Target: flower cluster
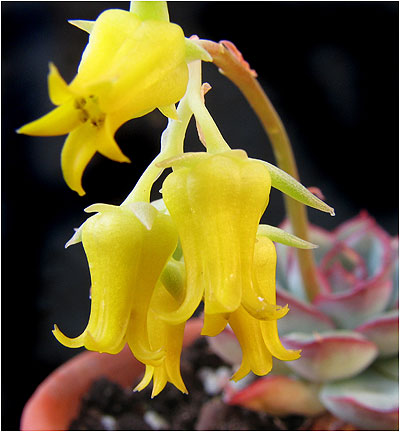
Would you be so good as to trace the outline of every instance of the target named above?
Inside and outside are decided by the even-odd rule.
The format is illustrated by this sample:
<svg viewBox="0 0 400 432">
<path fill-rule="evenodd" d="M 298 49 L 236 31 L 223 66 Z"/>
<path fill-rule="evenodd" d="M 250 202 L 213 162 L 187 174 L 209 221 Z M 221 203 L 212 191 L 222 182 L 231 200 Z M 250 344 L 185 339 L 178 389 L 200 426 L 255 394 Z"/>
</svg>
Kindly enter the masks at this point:
<svg viewBox="0 0 400 432">
<path fill-rule="evenodd" d="M 201 60 L 212 60 L 193 37 L 186 40 L 179 26 L 169 23 L 165 2 L 137 2 L 132 5 L 131 11 L 107 10 L 95 22 L 81 21 L 73 23 L 91 34 L 75 79 L 67 86 L 54 66 L 50 66 L 49 83 L 50 98 L 58 107 L 43 117 L 21 128 L 18 132 L 33 135 L 53 135 L 69 133 L 62 152 L 62 166 L 65 179 L 70 188 L 82 195 L 81 176 L 96 151 L 118 162 L 127 161 L 114 140 L 114 132 L 127 120 L 143 115 L 157 107 L 170 118 L 162 139 L 160 153 L 147 168 L 131 193 L 120 206 L 95 204 L 85 210 L 97 213 L 84 222 L 67 245 L 82 242 L 91 272 L 91 312 L 87 327 L 78 338 L 68 338 L 55 326 L 54 335 L 63 345 L 116 354 L 128 343 L 134 356 L 147 367 L 144 375 L 136 390 L 142 390 L 153 378 L 153 395 L 158 394 L 169 381 L 182 391 L 187 392 L 180 374 L 180 357 L 185 324 L 204 301 L 204 324 L 202 334 L 215 337 L 229 325 L 235 333 L 243 352 L 241 364 L 232 379 L 239 380 L 251 371 L 258 375 L 268 374 L 272 367 L 272 357 L 284 360 L 294 360 L 300 357 L 299 350 L 285 349 L 278 338 L 277 321 L 288 313 L 288 306 L 277 306 L 275 288 L 276 253 L 273 241 L 301 248 L 312 248 L 316 246 L 277 228 L 259 224 L 268 204 L 271 187 L 275 187 L 303 203 L 332 214 L 333 210 L 286 173 L 263 161 L 250 159 L 244 150 L 232 150 L 224 140 L 204 104 L 205 89 L 201 81 Z M 184 153 L 185 132 L 193 114 L 206 152 Z M 162 185 L 162 199 L 150 203 L 150 192 L 154 182 L 165 168 L 173 168 Z"/>
</svg>

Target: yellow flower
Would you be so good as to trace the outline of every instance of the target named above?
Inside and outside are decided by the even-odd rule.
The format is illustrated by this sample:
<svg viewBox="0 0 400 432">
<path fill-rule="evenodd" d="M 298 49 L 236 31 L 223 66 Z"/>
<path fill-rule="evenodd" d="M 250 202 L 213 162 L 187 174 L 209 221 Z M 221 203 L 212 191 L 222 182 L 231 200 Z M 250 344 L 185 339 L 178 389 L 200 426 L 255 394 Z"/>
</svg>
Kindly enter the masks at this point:
<svg viewBox="0 0 400 432">
<path fill-rule="evenodd" d="M 266 300 L 257 280 L 253 279 L 253 260 L 257 229 L 261 217 L 268 204 L 271 182 L 268 170 L 262 163 L 249 159 L 244 151 L 233 150 L 215 154 L 201 153 L 187 154 L 169 161 L 175 170 L 163 182 L 162 193 L 165 204 L 178 229 L 186 268 L 187 280 L 186 295 L 180 307 L 172 313 L 163 313 L 162 317 L 169 322 L 177 324 L 186 320 L 191 316 L 204 295 L 205 313 L 208 318 L 223 322 L 224 316 L 237 310 L 241 306 L 257 319 L 276 319 L 285 315 L 288 308 L 280 308 Z"/>
<path fill-rule="evenodd" d="M 134 13 L 117 9 L 104 11 L 94 23 L 90 33 L 89 42 L 84 51 L 77 75 L 68 86 L 54 65 L 50 65 L 48 81 L 50 99 L 57 108 L 39 119 L 20 128 L 19 133 L 37 136 L 48 136 L 69 134 L 63 147 L 61 160 L 64 178 L 69 187 L 81 195 L 85 193 L 81 185 L 82 173 L 96 152 L 116 161 L 129 162 L 128 158 L 122 153 L 114 139 L 115 132 L 122 124 L 131 119 L 142 116 L 156 108 L 160 109 L 166 115 L 174 117 L 176 113 L 174 104 L 184 96 L 188 80 L 188 69 L 185 60 L 185 39 L 182 29 L 177 25 L 159 20 L 142 20 Z"/>
<path fill-rule="evenodd" d="M 134 390 L 139 391 L 144 389 L 150 382 L 153 377 L 153 385 L 152 398 L 160 393 L 164 388 L 167 382 L 171 382 L 176 387 L 184 393 L 188 393 L 180 373 L 180 357 L 182 349 L 183 338 L 185 323 L 174 325 L 167 323 L 159 318 L 158 309 L 166 309 L 171 311 L 177 308 L 180 302 L 172 296 L 160 282 L 154 292 L 151 301 L 148 316 L 148 330 L 150 346 L 155 351 L 159 350 L 165 352 L 165 356 L 160 365 L 146 365 L 146 370 L 143 378 Z"/>
<path fill-rule="evenodd" d="M 177 245 L 177 233 L 169 215 L 161 213 L 148 203 L 136 203 L 120 207 L 102 204 L 93 205 L 88 211 L 99 211 L 99 213 L 88 219 L 81 229 L 81 238 L 87 257 L 91 274 L 92 285 L 91 290 L 91 312 L 87 327 L 81 335 L 73 339 L 64 336 L 56 326 L 53 334 L 64 345 L 72 348 L 84 346 L 88 349 L 101 352 L 118 353 L 127 341 L 136 358 L 143 363 L 155 365 L 160 364 L 165 353 L 158 346 L 154 349 L 150 344 L 147 330 L 149 305 L 156 284 L 164 267 Z"/>
<path fill-rule="evenodd" d="M 229 319 L 229 323 L 237 338 L 242 348 L 242 362 L 240 367 L 233 377 L 235 381 L 240 380 L 251 371 L 255 374 L 262 376 L 268 374 L 272 367 L 272 356 L 282 360 L 294 360 L 300 357 L 300 351 L 285 349 L 281 343 L 278 335 L 277 324 L 277 320 L 257 320 L 242 307 L 230 315 Z M 254 276 L 262 290 L 266 301 L 270 304 L 276 304 L 275 278 L 276 266 L 276 254 L 275 247 L 272 241 L 266 237 L 257 237 L 257 241 L 255 245 L 254 262 Z"/>
</svg>

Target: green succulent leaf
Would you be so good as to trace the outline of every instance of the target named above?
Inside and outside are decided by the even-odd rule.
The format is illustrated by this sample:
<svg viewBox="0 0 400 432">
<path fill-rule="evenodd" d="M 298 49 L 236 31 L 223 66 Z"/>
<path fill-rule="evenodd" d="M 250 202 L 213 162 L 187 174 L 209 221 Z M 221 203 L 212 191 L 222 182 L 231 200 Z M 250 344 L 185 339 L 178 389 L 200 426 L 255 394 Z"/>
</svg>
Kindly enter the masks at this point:
<svg viewBox="0 0 400 432">
<path fill-rule="evenodd" d="M 302 333 L 291 333 L 286 335 L 282 338 L 282 342 L 287 349 L 302 349 L 301 358 L 292 362 L 288 362 L 288 366 L 295 372 L 302 377 L 314 382 L 321 382 L 347 378 L 355 375 L 366 369 L 377 358 L 378 350 L 375 344 L 369 341 L 359 333 L 341 330 L 310 334 Z"/>
<path fill-rule="evenodd" d="M 330 383 L 323 386 L 320 394 L 320 398 L 325 407 L 332 413 L 338 417 L 353 424 L 360 429 L 371 430 L 398 430 L 399 391 L 397 381 L 388 378 L 376 371 L 370 369 L 353 378 Z"/>
<path fill-rule="evenodd" d="M 398 381 L 399 377 L 399 359 L 397 354 L 395 357 L 388 358 L 384 359 L 378 359 L 377 361 L 373 363 L 372 368 L 383 375 L 390 379 L 392 379 Z"/>
<path fill-rule="evenodd" d="M 277 304 L 288 304 L 289 309 L 289 313 L 278 321 L 279 334 L 283 335 L 294 331 L 308 333 L 312 334 L 316 332 L 323 332 L 333 330 L 335 326 L 331 319 L 325 315 L 312 305 L 296 298 L 285 290 L 278 287 L 277 286 L 276 295 Z"/>
<path fill-rule="evenodd" d="M 311 416 L 318 415 L 326 410 L 319 400 L 318 396 L 319 386 L 315 384 L 305 382 L 297 378 L 278 375 L 269 375 L 258 379 L 242 390 L 228 397 L 227 402 L 231 405 L 238 405 L 255 411 L 264 412 L 274 415 L 282 416 L 295 414 L 300 415 Z"/>
<path fill-rule="evenodd" d="M 375 343 L 379 350 L 380 357 L 389 357 L 397 353 L 399 349 L 399 313 L 397 309 L 393 311 L 387 312 L 371 319 L 355 329 L 358 332 L 364 335 L 369 340 Z"/>
</svg>

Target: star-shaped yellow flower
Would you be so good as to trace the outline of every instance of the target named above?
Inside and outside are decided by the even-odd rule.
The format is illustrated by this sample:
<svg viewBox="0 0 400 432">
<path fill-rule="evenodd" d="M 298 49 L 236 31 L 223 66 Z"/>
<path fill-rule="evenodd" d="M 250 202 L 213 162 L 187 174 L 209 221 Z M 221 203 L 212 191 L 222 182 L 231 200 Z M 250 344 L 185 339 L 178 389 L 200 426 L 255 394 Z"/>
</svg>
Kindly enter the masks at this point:
<svg viewBox="0 0 400 432">
<path fill-rule="evenodd" d="M 177 25 L 161 20 L 142 20 L 134 13 L 117 9 L 104 11 L 92 25 L 89 42 L 84 51 L 77 75 L 69 85 L 63 80 L 55 66 L 51 64 L 48 81 L 50 99 L 57 108 L 39 119 L 20 128 L 19 133 L 37 136 L 48 136 L 69 134 L 63 147 L 61 161 L 64 178 L 70 188 L 83 195 L 81 180 L 84 170 L 96 152 L 118 162 L 129 162 L 128 158 L 122 153 L 114 139 L 115 132 L 122 124 L 131 119 L 142 116 L 156 108 L 160 109 L 166 115 L 174 117 L 176 113 L 174 104 L 184 96 L 188 79 L 188 71 L 185 59 L 186 43 L 182 29 Z"/>
</svg>

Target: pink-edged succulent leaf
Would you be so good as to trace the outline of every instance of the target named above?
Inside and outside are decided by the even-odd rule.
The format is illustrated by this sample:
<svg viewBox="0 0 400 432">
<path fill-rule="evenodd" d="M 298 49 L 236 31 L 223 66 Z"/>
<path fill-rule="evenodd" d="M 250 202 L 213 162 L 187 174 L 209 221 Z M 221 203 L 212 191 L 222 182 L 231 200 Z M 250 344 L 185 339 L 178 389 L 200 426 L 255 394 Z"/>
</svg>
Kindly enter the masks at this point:
<svg viewBox="0 0 400 432">
<path fill-rule="evenodd" d="M 235 335 L 231 329 L 227 326 L 222 332 L 215 336 L 207 338 L 208 343 L 211 350 L 213 352 L 223 360 L 227 363 L 233 366 L 241 364 L 242 358 L 242 351 L 239 343 Z"/>
<path fill-rule="evenodd" d="M 300 275 L 297 257 L 297 251 L 293 248 L 278 243 L 276 244 L 277 258 L 277 263 L 276 278 L 279 285 L 284 289 L 300 300 L 307 301 L 307 299 L 302 281 Z M 321 228 L 314 226 L 310 226 L 310 239 L 314 244 L 319 245 L 317 249 L 313 250 L 313 254 L 318 264 L 323 257 L 332 247 L 334 243 L 334 236 L 329 232 Z M 289 222 L 285 221 L 279 227 L 289 232 L 292 232 Z M 325 286 L 323 286 L 323 290 L 325 291 Z M 321 284 L 325 284 L 323 280 Z"/>
<path fill-rule="evenodd" d="M 392 250 L 392 257 L 393 267 L 392 272 L 393 288 L 391 297 L 388 305 L 388 309 L 398 309 L 399 307 L 398 298 L 399 300 L 399 288 L 398 290 L 399 284 L 399 237 L 394 237 L 391 242 Z"/>
<path fill-rule="evenodd" d="M 389 357 L 397 353 L 399 349 L 399 313 L 398 310 L 387 312 L 375 318 L 369 320 L 354 330 L 364 335 L 369 340 L 375 343 L 378 348 L 380 357 Z"/>
<path fill-rule="evenodd" d="M 381 279 L 387 277 L 391 270 L 393 263 L 393 258 L 391 242 L 391 237 L 365 212 L 361 212 L 358 216 L 341 225 L 334 233 L 337 240 L 343 242 L 361 256 L 365 263 L 368 276 L 368 279 Z"/>
<path fill-rule="evenodd" d="M 320 394 L 320 398 L 325 407 L 332 413 L 338 417 L 353 424 L 361 429 L 370 430 L 398 430 L 398 419 L 399 404 L 398 391 L 398 381 L 390 379 L 379 373 L 370 369 L 356 377 L 349 379 L 325 384 L 322 389 Z"/>
<path fill-rule="evenodd" d="M 301 356 L 298 360 L 287 363 L 287 366 L 300 376 L 314 382 L 322 382 L 351 377 L 359 373 L 365 369 L 371 364 L 378 354 L 378 350 L 375 344 L 369 341 L 361 334 L 354 332 L 337 330 L 329 332 L 309 334 L 301 333 L 291 333 L 282 338 L 283 345 L 289 349 L 302 349 Z"/>
<path fill-rule="evenodd" d="M 310 333 L 315 332 L 321 332 L 334 329 L 335 326 L 332 320 L 312 305 L 298 299 L 281 288 L 277 287 L 277 291 L 276 296 L 277 300 L 277 304 L 282 305 L 288 304 L 289 308 L 289 313 L 278 321 L 279 334 L 282 335 L 291 332 L 295 330 L 299 332 Z"/>
<path fill-rule="evenodd" d="M 305 382 L 299 379 L 285 376 L 275 375 L 270 375 L 258 379 L 245 388 L 226 397 L 226 402 L 231 405 L 238 405 L 255 411 L 264 412 L 274 415 L 283 416 L 294 414 L 309 416 L 317 415 L 321 413 L 325 410 L 318 397 L 319 386 L 315 384 Z"/>
<path fill-rule="evenodd" d="M 329 294 L 325 293 L 320 294 L 315 298 L 313 303 L 316 307 L 327 315 L 331 317 L 338 327 L 352 329 L 363 323 L 371 317 L 383 312 L 387 306 L 392 294 L 393 285 L 391 279 L 381 280 L 375 278 L 366 282 L 361 282 L 355 285 L 354 288 L 346 292 L 334 293 Z"/>
</svg>

